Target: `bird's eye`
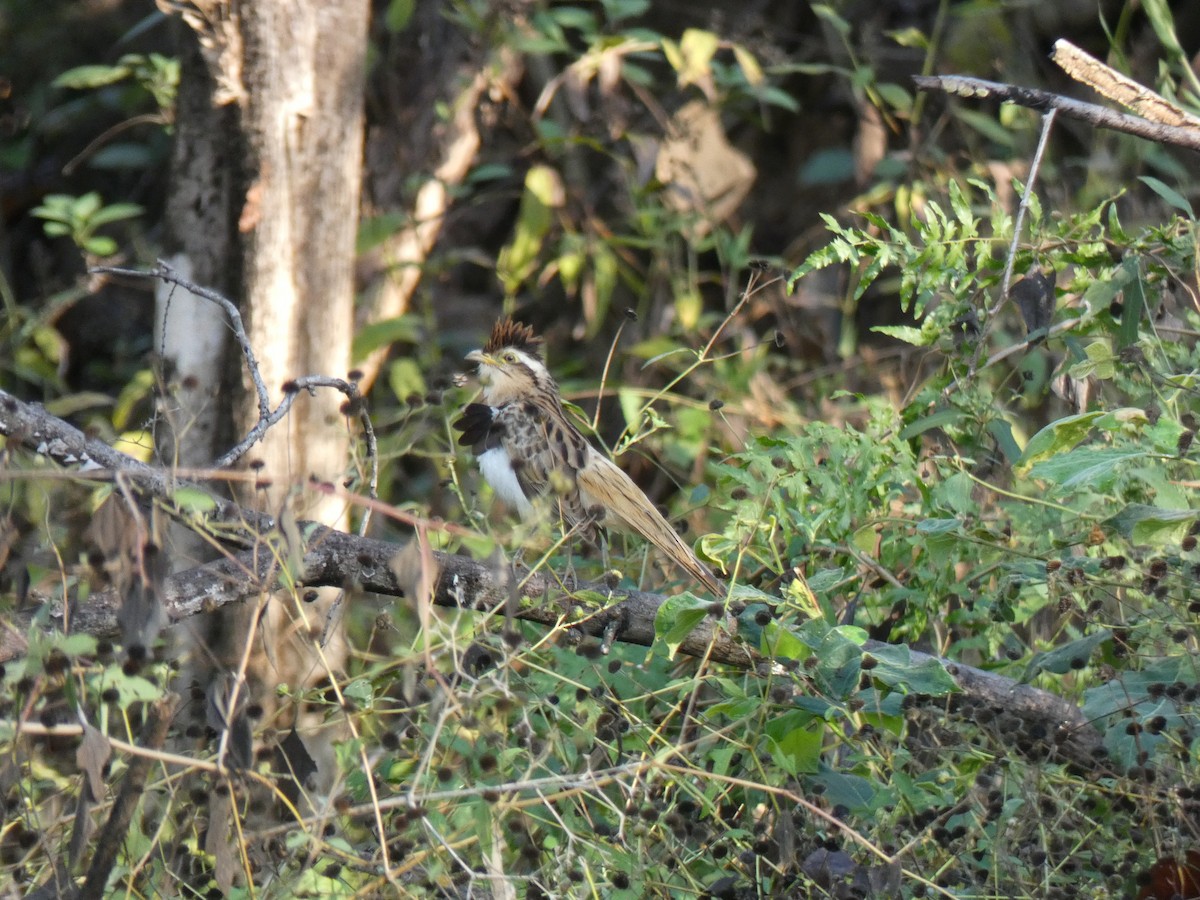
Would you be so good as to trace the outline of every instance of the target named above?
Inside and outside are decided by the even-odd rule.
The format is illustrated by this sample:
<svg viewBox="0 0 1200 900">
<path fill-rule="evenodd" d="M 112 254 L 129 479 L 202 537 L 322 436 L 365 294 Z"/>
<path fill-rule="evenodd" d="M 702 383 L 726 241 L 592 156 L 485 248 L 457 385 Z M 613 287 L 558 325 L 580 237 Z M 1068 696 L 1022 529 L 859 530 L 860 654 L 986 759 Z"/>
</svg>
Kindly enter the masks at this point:
<svg viewBox="0 0 1200 900">
<path fill-rule="evenodd" d="M 508 350 L 510 351 L 505 351 L 502 355 L 502 359 L 506 362 L 511 363 L 515 363 L 517 360 L 517 356 L 514 351 Z"/>
</svg>

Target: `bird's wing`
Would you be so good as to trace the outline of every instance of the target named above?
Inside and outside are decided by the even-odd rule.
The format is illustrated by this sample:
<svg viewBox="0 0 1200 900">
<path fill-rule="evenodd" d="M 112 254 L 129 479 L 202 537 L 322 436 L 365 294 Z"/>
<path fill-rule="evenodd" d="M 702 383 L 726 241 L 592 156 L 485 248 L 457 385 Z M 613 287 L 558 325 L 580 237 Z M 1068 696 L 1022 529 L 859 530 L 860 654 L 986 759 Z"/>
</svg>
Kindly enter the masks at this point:
<svg viewBox="0 0 1200 900">
<path fill-rule="evenodd" d="M 587 464 L 577 471 L 576 478 L 586 507 L 599 506 L 614 521 L 640 534 L 717 596 L 724 596 L 725 588 L 696 556 L 690 547 L 658 511 L 645 494 L 626 473 L 597 451 L 590 449 Z"/>
<path fill-rule="evenodd" d="M 546 493 L 557 499 L 565 519 L 573 526 L 587 520 L 587 511 L 582 503 L 576 481 L 578 471 L 586 462 L 590 445 L 567 419 L 560 405 L 550 397 L 540 401 L 531 399 L 508 404 L 495 411 L 496 422 L 503 430 L 502 440 L 517 478 L 528 497 Z"/>
<path fill-rule="evenodd" d="M 457 442 L 461 446 L 471 446 L 476 455 L 501 445 L 503 428 L 496 427 L 496 410 L 486 404 L 470 403 L 465 408 L 462 415 L 453 423 L 453 427 L 461 433 Z"/>
<path fill-rule="evenodd" d="M 533 495 L 517 476 L 505 444 L 505 426 L 498 416 L 500 410 L 485 404 L 473 403 L 467 406 L 458 420 L 453 423 L 453 427 L 462 432 L 458 444 L 471 446 L 486 481 L 503 501 L 514 507 L 522 518 L 527 518 L 535 512 L 530 500 Z"/>
</svg>

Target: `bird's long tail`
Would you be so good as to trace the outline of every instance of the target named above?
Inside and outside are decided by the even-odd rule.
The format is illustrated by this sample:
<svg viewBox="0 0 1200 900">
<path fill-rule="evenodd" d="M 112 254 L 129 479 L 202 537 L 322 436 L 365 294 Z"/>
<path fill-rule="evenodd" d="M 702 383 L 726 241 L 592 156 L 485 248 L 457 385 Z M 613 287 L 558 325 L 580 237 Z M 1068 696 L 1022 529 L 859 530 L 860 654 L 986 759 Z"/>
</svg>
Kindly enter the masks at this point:
<svg viewBox="0 0 1200 900">
<path fill-rule="evenodd" d="M 596 454 L 577 474 L 579 487 L 588 500 L 588 505 L 599 505 L 608 517 L 618 520 L 628 528 L 639 533 L 717 596 L 724 598 L 727 589 L 697 557 L 690 547 L 659 512 L 627 474 L 608 459 Z"/>
</svg>

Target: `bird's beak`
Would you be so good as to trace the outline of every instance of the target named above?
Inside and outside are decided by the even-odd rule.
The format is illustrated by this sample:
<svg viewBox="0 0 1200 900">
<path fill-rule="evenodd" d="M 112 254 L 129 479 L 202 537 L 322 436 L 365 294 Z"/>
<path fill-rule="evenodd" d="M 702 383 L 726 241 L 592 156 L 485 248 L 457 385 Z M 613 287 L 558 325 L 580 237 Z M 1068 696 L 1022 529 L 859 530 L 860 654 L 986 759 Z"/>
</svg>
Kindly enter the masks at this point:
<svg viewBox="0 0 1200 900">
<path fill-rule="evenodd" d="M 489 355 L 484 353 L 482 349 L 472 351 L 465 356 L 466 361 L 484 365 L 496 366 L 497 364 L 494 358 Z"/>
</svg>

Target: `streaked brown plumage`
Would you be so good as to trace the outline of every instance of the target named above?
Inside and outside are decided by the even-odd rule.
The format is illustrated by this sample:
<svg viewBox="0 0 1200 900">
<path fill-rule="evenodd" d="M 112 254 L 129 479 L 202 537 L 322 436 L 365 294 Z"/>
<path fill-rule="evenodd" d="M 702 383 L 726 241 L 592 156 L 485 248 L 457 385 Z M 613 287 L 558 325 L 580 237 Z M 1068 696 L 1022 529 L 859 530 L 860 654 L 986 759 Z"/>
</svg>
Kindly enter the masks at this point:
<svg viewBox="0 0 1200 900">
<path fill-rule="evenodd" d="M 474 447 L 481 470 L 494 491 L 526 518 L 534 513 L 533 499 L 544 494 L 555 496 L 565 522 L 588 530 L 594 523 L 612 525 L 639 533 L 711 591 L 719 596 L 725 589 L 629 477 L 587 441 L 566 416 L 557 386 L 541 359 L 540 341 L 529 327 L 507 319 L 497 323 L 484 347 L 467 355 L 467 360 L 477 364 L 484 402 L 469 404 L 454 425 L 461 433 L 459 444 Z"/>
</svg>

